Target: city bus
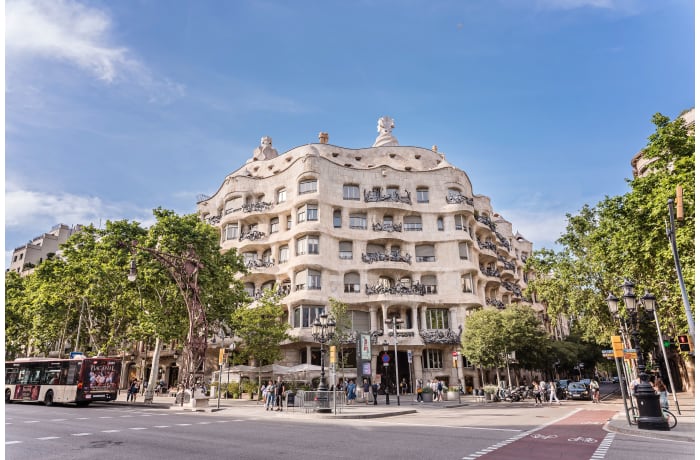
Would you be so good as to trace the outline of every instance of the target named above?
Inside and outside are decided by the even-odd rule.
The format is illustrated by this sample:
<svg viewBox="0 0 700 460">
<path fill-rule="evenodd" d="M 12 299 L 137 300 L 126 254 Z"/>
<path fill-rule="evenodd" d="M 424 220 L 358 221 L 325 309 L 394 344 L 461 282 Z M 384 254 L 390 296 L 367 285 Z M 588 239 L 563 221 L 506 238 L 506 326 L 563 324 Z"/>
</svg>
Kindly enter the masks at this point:
<svg viewBox="0 0 700 460">
<path fill-rule="evenodd" d="M 57 403 L 74 403 L 83 407 L 94 401 L 111 401 L 116 399 L 120 380 L 122 363 L 120 359 L 100 357 L 90 358 L 81 356 L 69 359 L 39 358 L 22 358 L 6 362 L 5 387 L 5 402 L 22 401 L 42 402 L 48 406 Z"/>
</svg>

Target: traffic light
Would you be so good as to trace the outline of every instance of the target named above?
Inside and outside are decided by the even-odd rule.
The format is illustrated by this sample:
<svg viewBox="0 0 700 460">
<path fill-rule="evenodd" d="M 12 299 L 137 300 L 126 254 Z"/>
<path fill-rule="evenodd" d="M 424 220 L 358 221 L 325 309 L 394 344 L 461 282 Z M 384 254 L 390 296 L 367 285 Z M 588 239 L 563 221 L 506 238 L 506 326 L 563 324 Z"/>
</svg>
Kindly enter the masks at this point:
<svg viewBox="0 0 700 460">
<path fill-rule="evenodd" d="M 680 351 L 685 352 L 691 352 L 693 351 L 693 347 L 689 336 L 687 335 L 679 335 L 678 338 L 678 342 Z"/>
</svg>

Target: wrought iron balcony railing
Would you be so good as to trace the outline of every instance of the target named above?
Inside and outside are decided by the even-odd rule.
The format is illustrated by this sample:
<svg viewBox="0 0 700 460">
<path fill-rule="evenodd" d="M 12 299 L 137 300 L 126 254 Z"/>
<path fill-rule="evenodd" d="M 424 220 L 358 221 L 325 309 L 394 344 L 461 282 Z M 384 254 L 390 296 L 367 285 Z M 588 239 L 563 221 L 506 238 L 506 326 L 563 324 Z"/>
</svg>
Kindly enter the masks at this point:
<svg viewBox="0 0 700 460">
<path fill-rule="evenodd" d="M 398 232 L 402 232 L 402 223 L 376 223 L 372 225 L 372 230 L 375 231 Z"/>
<path fill-rule="evenodd" d="M 385 261 L 394 262 L 411 263 L 411 255 L 407 253 L 404 255 L 397 253 L 383 253 L 376 252 L 372 253 L 362 253 L 362 261 L 366 263 L 381 262 Z"/>
<path fill-rule="evenodd" d="M 452 204 L 462 204 L 464 203 L 473 206 L 474 202 L 473 198 L 467 197 L 460 194 L 449 194 L 446 198 L 447 203 Z"/>
<path fill-rule="evenodd" d="M 397 191 L 391 191 L 386 193 L 382 193 L 381 190 L 375 190 L 364 191 L 364 198 L 365 202 L 398 202 L 407 204 L 411 204 L 411 194 L 407 191 L 402 195 Z"/>
<path fill-rule="evenodd" d="M 425 295 L 426 291 L 425 286 L 419 283 L 411 285 L 398 284 L 393 286 L 387 286 L 381 283 L 372 286 L 368 285 L 365 286 L 365 291 L 367 295 L 374 295 L 378 294 L 391 295 Z"/>
</svg>

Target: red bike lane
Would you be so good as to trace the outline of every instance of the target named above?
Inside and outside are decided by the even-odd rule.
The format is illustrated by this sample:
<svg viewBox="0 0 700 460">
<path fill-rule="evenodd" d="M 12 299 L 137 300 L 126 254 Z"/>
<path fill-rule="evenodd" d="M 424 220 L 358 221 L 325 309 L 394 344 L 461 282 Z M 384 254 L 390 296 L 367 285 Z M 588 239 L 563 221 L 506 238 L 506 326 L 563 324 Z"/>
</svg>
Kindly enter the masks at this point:
<svg viewBox="0 0 700 460">
<path fill-rule="evenodd" d="M 466 460 L 521 460 L 525 458 L 535 458 L 542 460 L 559 459 L 564 458 L 589 459 L 596 453 L 596 457 L 605 452 L 595 452 L 599 449 L 606 451 L 612 441 L 613 434 L 603 431 L 603 425 L 617 412 L 608 410 L 581 410 L 542 428 L 521 433 L 509 439 L 462 458 Z"/>
</svg>

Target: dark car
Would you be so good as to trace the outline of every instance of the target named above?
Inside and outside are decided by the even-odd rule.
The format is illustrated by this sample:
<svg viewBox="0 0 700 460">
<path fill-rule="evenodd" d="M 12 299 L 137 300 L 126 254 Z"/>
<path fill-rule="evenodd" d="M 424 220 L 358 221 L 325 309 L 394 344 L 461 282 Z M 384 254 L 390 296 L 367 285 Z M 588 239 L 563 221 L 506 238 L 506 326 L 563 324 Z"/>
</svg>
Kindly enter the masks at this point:
<svg viewBox="0 0 700 460">
<path fill-rule="evenodd" d="M 587 385 L 581 382 L 573 382 L 568 385 L 566 393 L 568 399 L 588 400 L 592 400 L 592 393 Z"/>
<path fill-rule="evenodd" d="M 556 392 L 557 398 L 562 399 L 566 399 L 567 395 L 567 389 L 568 385 L 571 381 L 567 379 L 562 379 L 557 381 L 557 387 Z"/>
</svg>

